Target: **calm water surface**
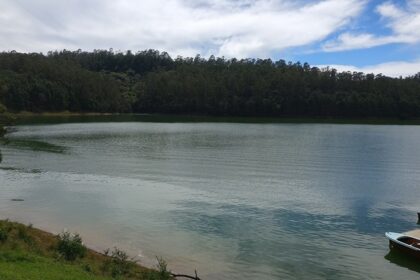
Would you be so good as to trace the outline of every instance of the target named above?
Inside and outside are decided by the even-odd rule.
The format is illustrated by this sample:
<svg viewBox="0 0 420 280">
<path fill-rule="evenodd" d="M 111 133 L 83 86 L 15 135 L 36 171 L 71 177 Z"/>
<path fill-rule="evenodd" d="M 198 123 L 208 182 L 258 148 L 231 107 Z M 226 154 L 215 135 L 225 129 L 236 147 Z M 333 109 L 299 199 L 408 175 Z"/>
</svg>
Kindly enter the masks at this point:
<svg viewBox="0 0 420 280">
<path fill-rule="evenodd" d="M 379 125 L 192 123 L 116 122 L 85 122 L 77 123 L 19 125 L 0 146 L 3 158 L 0 168 L 0 217 L 14 219 L 56 232 L 66 228 L 81 233 L 87 243 L 97 249 L 117 246 L 137 256 L 142 263 L 153 265 L 155 256 L 163 256 L 175 271 L 193 274 L 194 268 L 205 279 L 419 279 L 420 266 L 399 256 L 388 255 L 388 247 L 384 231 L 404 231 L 416 228 L 416 213 L 420 208 L 420 126 Z M 24 202 L 12 202 L 12 198 L 23 198 Z"/>
</svg>

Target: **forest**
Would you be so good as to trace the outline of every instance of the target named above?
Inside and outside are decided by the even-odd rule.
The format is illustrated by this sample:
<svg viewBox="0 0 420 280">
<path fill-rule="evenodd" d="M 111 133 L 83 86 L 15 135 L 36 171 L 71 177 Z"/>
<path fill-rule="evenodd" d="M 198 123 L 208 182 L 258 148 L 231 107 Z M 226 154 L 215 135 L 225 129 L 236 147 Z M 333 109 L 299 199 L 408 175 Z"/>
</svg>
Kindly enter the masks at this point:
<svg viewBox="0 0 420 280">
<path fill-rule="evenodd" d="M 90 52 L 61 50 L 45 54 L 35 53 L 0 52 L 0 102 L 11 112 L 29 111 L 34 112 L 56 112 L 61 111 L 84 112 L 184 114 L 224 116 L 280 117 L 285 116 L 369 118 L 390 118 L 407 119 L 420 117 L 420 73 L 404 78 L 393 78 L 378 74 L 354 72 L 339 72 L 331 68 L 320 69 L 301 62 L 273 61 L 269 59 L 228 59 L 211 56 L 206 59 L 199 56 L 172 58 L 168 53 L 155 50 L 148 50 L 137 52 L 115 52 L 111 50 L 97 50 Z M 0 112 L 5 110 L 0 103 Z"/>
</svg>

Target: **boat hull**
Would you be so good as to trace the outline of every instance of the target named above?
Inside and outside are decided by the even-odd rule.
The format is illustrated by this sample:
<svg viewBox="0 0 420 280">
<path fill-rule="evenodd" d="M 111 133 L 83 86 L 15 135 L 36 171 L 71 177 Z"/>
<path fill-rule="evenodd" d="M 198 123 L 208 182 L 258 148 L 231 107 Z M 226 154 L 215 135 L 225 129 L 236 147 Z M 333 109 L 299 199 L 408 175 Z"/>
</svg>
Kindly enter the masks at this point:
<svg viewBox="0 0 420 280">
<path fill-rule="evenodd" d="M 420 260 L 420 239 L 418 239 L 414 237 L 403 234 L 391 232 L 389 232 L 385 233 L 385 235 L 389 240 L 389 246 L 390 250 L 395 251 L 397 251 Z"/>
<path fill-rule="evenodd" d="M 402 253 L 405 255 L 409 255 L 409 256 L 417 259 L 420 260 L 420 253 L 419 251 L 415 251 L 394 241 L 390 240 L 389 241 L 389 247 L 391 251 L 395 251 L 401 253 Z"/>
</svg>

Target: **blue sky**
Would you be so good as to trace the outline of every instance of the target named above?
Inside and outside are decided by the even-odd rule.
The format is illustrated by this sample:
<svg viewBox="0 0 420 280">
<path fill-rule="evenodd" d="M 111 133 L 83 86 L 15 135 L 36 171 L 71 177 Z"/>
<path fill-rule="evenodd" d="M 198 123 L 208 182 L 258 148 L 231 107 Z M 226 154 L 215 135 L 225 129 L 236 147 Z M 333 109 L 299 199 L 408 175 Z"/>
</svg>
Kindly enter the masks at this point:
<svg viewBox="0 0 420 280">
<path fill-rule="evenodd" d="M 194 56 L 199 53 L 204 57 L 211 55 L 242 58 L 247 57 L 281 59 L 305 62 L 322 67 L 331 65 L 339 70 L 374 72 L 392 76 L 406 76 L 420 72 L 420 0 L 233 0 L 155 0 L 151 1 L 133 0 L 69 0 L 65 1 L 45 0 L 0 0 L 0 50 L 6 51 L 15 50 L 25 52 L 46 52 L 50 50 L 70 49 L 75 50 L 112 49 L 123 51 L 129 50 L 136 51 L 152 48 L 168 52 L 173 56 Z"/>
<path fill-rule="evenodd" d="M 312 64 L 319 65 L 333 65 L 344 70 L 354 70 L 384 72 L 392 76 L 407 75 L 414 73 L 420 72 L 420 40 L 420 1 L 386 1 L 377 0 L 373 1 L 365 1 L 362 11 L 346 26 L 333 32 L 319 42 L 305 47 L 301 49 L 291 49 L 286 51 L 286 57 L 291 60 L 308 61 Z M 329 51 L 325 50 L 325 45 L 329 43 L 339 41 L 340 35 L 345 33 L 357 35 L 364 34 L 370 34 L 378 40 L 388 38 L 388 42 L 377 43 L 378 45 L 370 46 L 368 40 L 361 42 L 360 46 L 354 46 L 347 49 L 339 49 Z M 402 32 L 399 27 L 400 24 L 413 25 L 412 30 L 407 30 L 407 32 L 411 31 L 413 38 L 398 38 Z M 403 13 L 400 18 L 395 20 L 387 16 L 385 12 L 381 12 L 381 8 L 388 7 L 394 16 L 399 12 Z M 275 53 L 273 57 L 281 57 L 282 54 Z"/>
</svg>

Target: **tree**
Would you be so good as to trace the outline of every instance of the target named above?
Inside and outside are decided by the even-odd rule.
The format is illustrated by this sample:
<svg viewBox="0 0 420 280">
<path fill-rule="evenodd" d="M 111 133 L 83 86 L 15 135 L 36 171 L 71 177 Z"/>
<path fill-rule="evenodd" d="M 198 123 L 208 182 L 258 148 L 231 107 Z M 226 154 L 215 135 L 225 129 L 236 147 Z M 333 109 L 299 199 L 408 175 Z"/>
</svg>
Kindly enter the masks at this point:
<svg viewBox="0 0 420 280">
<path fill-rule="evenodd" d="M 149 113 L 195 114 L 241 116 L 302 116 L 420 118 L 420 73 L 407 78 L 392 78 L 381 75 L 367 74 L 359 72 L 340 72 L 331 68 L 320 69 L 301 62 L 273 61 L 269 59 L 228 59 L 211 56 L 207 60 L 198 55 L 193 58 L 178 57 L 174 60 L 165 52 L 160 52 L 156 50 L 117 52 L 110 49 L 90 52 L 65 50 L 50 52 L 46 55 L 11 52 L 0 53 L 0 101 L 12 111 L 61 111 L 65 110 L 81 112 L 126 112 Z"/>
</svg>

